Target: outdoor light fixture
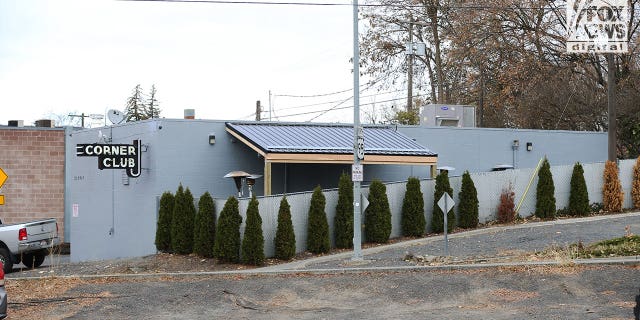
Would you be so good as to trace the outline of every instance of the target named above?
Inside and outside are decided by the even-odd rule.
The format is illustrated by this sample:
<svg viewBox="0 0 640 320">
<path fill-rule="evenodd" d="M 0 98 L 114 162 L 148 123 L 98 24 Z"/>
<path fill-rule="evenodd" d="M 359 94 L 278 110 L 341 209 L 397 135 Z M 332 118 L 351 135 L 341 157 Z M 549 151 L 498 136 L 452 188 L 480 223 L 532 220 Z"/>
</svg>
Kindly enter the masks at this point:
<svg viewBox="0 0 640 320">
<path fill-rule="evenodd" d="M 526 145 L 526 150 L 528 151 L 532 151 L 533 147 L 532 142 L 527 142 Z"/>
<path fill-rule="evenodd" d="M 214 145 L 215 143 L 215 134 L 211 133 L 210 135 L 209 133 L 209 143 L 210 145 Z"/>
<path fill-rule="evenodd" d="M 243 196 L 242 191 L 242 183 L 244 179 L 251 176 L 252 175 L 243 171 L 233 171 L 228 173 L 223 177 L 226 178 L 233 178 L 238 192 L 238 197 L 242 197 Z"/>
</svg>

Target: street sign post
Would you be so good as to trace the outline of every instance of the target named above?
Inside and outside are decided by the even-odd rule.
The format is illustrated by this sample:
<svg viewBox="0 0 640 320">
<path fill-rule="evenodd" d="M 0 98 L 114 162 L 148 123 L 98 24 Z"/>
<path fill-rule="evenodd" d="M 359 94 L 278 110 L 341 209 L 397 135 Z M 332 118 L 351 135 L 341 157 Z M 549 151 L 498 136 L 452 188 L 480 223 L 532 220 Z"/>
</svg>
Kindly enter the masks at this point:
<svg viewBox="0 0 640 320">
<path fill-rule="evenodd" d="M 0 188 L 2 188 L 8 177 L 6 173 L 0 167 Z M 4 205 L 5 201 L 4 200 L 4 195 L 0 195 L 0 205 Z"/>
<path fill-rule="evenodd" d="M 363 165 L 359 164 L 357 164 L 352 165 L 352 181 L 357 182 L 362 182 L 363 180 Z"/>
<path fill-rule="evenodd" d="M 449 256 L 448 249 L 448 222 L 447 215 L 450 210 L 454 208 L 455 202 L 446 191 L 437 203 L 439 207 L 443 212 L 444 220 L 444 224 L 443 228 L 444 230 L 445 252 L 445 256 Z"/>
</svg>

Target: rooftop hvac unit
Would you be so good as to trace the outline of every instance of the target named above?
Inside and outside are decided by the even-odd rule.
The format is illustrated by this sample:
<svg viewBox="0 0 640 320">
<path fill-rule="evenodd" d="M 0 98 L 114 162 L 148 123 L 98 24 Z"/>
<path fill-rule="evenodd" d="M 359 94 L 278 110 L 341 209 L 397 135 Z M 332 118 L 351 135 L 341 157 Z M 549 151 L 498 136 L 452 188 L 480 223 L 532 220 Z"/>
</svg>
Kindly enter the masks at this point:
<svg viewBox="0 0 640 320">
<path fill-rule="evenodd" d="M 55 124 L 56 123 L 52 120 L 48 119 L 43 119 L 39 120 L 36 120 L 35 125 L 36 127 L 40 127 L 53 128 Z"/>
<path fill-rule="evenodd" d="M 424 106 L 421 114 L 420 123 L 423 126 L 436 126 L 459 127 L 475 127 L 475 107 L 467 105 L 432 104 Z"/>
</svg>

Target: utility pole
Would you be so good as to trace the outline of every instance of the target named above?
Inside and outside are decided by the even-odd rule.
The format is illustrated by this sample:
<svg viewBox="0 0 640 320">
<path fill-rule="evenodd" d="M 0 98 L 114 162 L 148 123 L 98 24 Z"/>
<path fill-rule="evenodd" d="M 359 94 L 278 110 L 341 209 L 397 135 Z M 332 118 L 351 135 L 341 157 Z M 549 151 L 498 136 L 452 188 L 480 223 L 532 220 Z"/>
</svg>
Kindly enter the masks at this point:
<svg viewBox="0 0 640 320">
<path fill-rule="evenodd" d="M 360 57 L 359 46 L 359 40 L 358 23 L 359 19 L 358 12 L 358 0 L 353 0 L 353 67 L 354 87 L 353 91 L 354 103 L 354 143 L 353 147 L 354 167 L 360 165 L 360 160 L 358 156 L 358 141 L 360 129 L 359 100 L 359 61 Z M 352 260 L 362 260 L 361 241 L 362 243 L 361 228 L 361 185 L 360 181 L 353 181 L 354 207 L 354 219 L 353 230 L 354 234 L 353 241 L 354 250 Z"/>
<path fill-rule="evenodd" d="M 407 112 L 412 115 L 413 103 L 413 66 L 414 62 L 413 45 L 413 32 L 412 34 L 413 26 L 412 20 L 409 24 L 409 45 L 411 46 L 411 50 L 408 53 L 408 84 L 407 107 Z"/>
<path fill-rule="evenodd" d="M 613 53 L 607 53 L 608 71 L 608 87 L 607 91 L 608 105 L 608 160 L 616 162 L 617 156 L 617 139 L 616 135 L 617 127 L 616 102 L 615 93 L 616 88 L 615 79 L 616 79 L 615 74 L 616 69 L 615 64 L 615 57 Z"/>
<path fill-rule="evenodd" d="M 269 91 L 269 121 L 272 121 L 272 115 L 271 117 L 272 109 L 272 94 L 270 89 Z"/>
<path fill-rule="evenodd" d="M 261 121 L 261 103 L 259 99 L 256 103 L 256 113 L 255 120 L 257 121 Z"/>
<path fill-rule="evenodd" d="M 69 114 L 68 116 L 73 118 L 74 117 L 80 117 L 81 119 L 81 127 L 83 128 L 85 127 L 85 123 L 84 119 L 90 117 L 89 115 L 85 115 L 85 113 L 83 113 L 79 115 L 75 114 Z"/>
</svg>

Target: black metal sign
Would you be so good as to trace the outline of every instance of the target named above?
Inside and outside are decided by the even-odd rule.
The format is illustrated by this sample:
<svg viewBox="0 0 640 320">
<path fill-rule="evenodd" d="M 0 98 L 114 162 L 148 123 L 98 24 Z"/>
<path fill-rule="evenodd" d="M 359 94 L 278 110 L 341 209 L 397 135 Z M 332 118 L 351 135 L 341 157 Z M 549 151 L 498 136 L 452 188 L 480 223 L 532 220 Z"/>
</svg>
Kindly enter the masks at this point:
<svg viewBox="0 0 640 320">
<path fill-rule="evenodd" d="M 77 144 L 76 149 L 76 155 L 80 157 L 98 157 L 98 167 L 100 170 L 107 169 L 125 169 L 128 176 L 134 178 L 140 177 L 141 171 L 141 140 L 133 140 L 133 144 Z"/>
</svg>

